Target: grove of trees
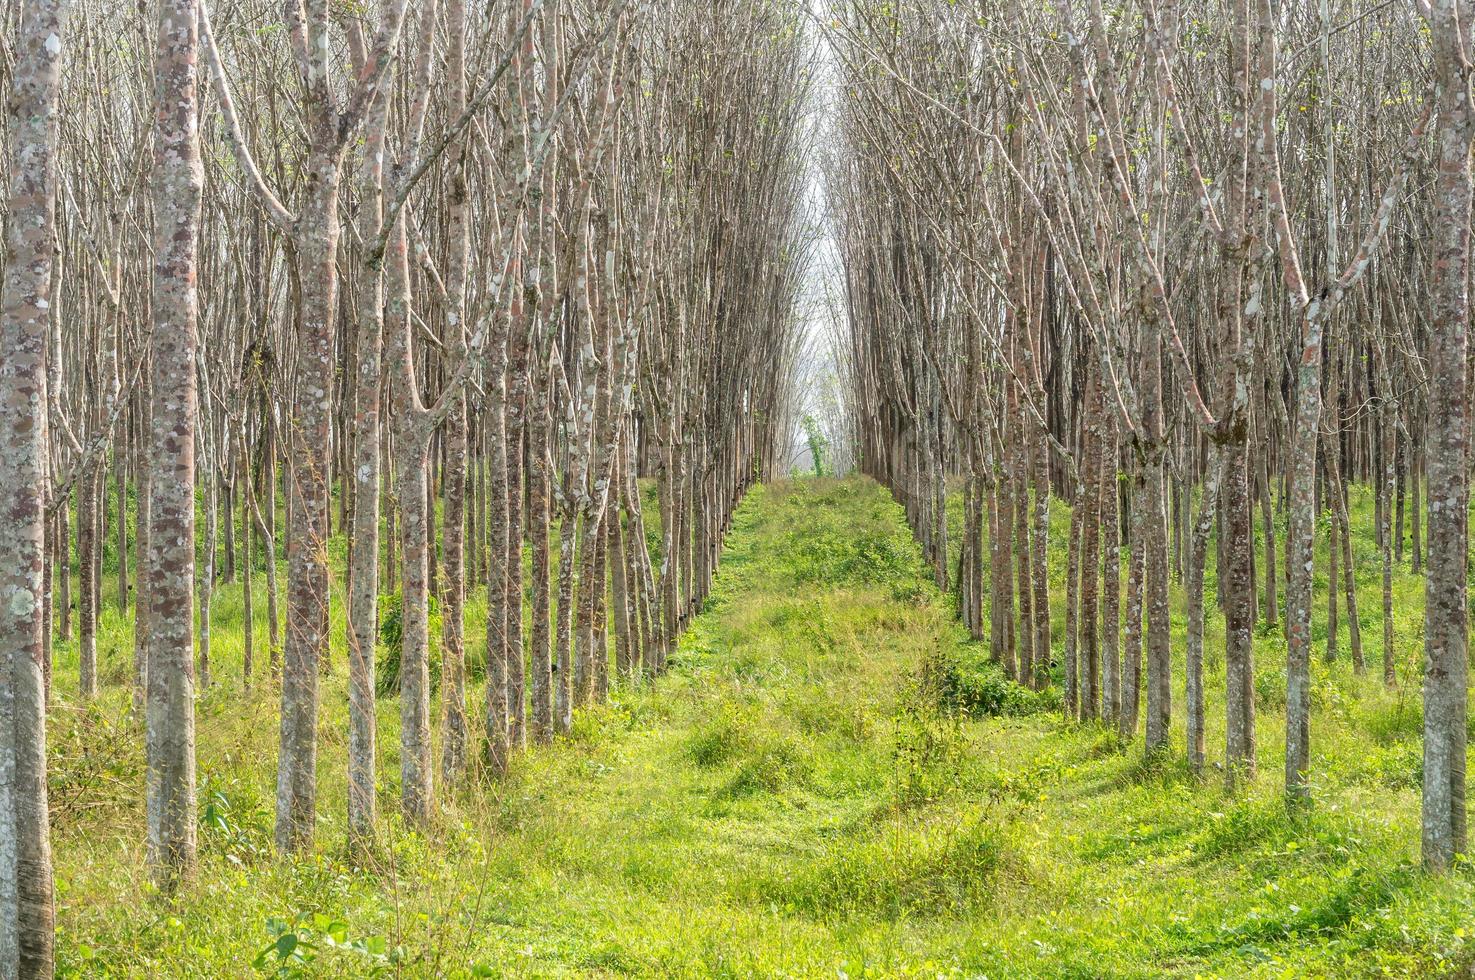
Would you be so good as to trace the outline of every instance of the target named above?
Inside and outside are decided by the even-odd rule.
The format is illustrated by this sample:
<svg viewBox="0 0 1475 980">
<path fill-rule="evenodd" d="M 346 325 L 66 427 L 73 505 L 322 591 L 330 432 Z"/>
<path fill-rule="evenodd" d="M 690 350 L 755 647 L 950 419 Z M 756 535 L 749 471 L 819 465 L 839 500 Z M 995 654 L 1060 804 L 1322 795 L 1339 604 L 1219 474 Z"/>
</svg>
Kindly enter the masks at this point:
<svg viewBox="0 0 1475 980">
<path fill-rule="evenodd" d="M 1020 683 L 1044 685 L 1058 663 L 1067 715 L 1101 722 L 1156 754 L 1178 744 L 1195 772 L 1217 755 L 1232 792 L 1258 765 L 1254 630 L 1282 631 L 1286 641 L 1284 794 L 1292 807 L 1310 803 L 1314 762 L 1310 663 L 1316 515 L 1330 509 L 1327 660 L 1338 657 L 1338 607 L 1350 628 L 1350 671 L 1366 671 L 1348 525 L 1347 489 L 1352 480 L 1374 486 L 1384 614 L 1379 670 L 1386 686 L 1423 684 L 1423 862 L 1447 869 L 1466 848 L 1468 493 L 1472 26 L 1475 8 L 1459 0 L 1403 3 L 1149 0 L 974 4 L 916 0 L 895 4 L 839 3 L 827 27 L 838 61 L 836 138 L 827 178 L 843 268 L 855 436 L 863 466 L 902 502 L 941 586 L 955 576 L 963 620 Z M 1393 636 L 1393 564 L 1425 573 L 1427 604 L 1422 663 L 1400 654 Z M 1205 645 L 1223 656 L 1226 713 L 1222 751 L 1205 744 Z M 1046 546 L 1051 534 L 1067 536 L 1066 620 L 1059 651 L 1053 648 Z M 1169 593 L 1181 581 L 1188 607 L 1183 676 L 1174 677 Z M 952 486 L 965 497 L 961 562 L 950 569 L 945 500 Z M 1225 635 L 1206 638 L 1204 599 L 1210 540 Z M 1052 526 L 1050 501 L 1072 504 L 1070 526 Z M 1185 697 L 1183 732 L 1172 731 L 1175 690 Z"/>
<path fill-rule="evenodd" d="M 77 635 L 82 701 L 99 696 L 98 622 L 102 605 L 115 602 L 134 619 L 133 706 L 147 744 L 148 857 L 162 894 L 191 879 L 196 858 L 195 697 L 210 685 L 280 685 L 276 842 L 283 853 L 311 847 L 317 818 L 320 676 L 336 669 L 349 673 L 348 832 L 366 848 L 377 832 L 376 655 L 382 619 L 397 618 L 400 725 L 398 808 L 411 826 L 430 820 L 438 794 L 502 774 L 525 745 L 569 731 L 575 706 L 604 699 L 615 678 L 657 673 L 711 585 L 722 536 L 745 489 L 775 470 L 794 416 L 792 377 L 801 344 L 792 310 L 807 247 L 801 233 L 801 117 L 807 102 L 797 11 L 757 0 L 719 4 L 386 0 L 382 3 L 22 0 L 4 6 L 7 192 L 0 399 L 3 421 L 0 640 L 0 977 L 50 975 L 53 959 L 45 736 L 54 642 Z M 240 576 L 245 584 L 246 645 L 242 677 L 223 677 L 210 660 L 213 591 Z M 485 637 L 466 634 L 466 595 L 483 588 L 488 599 Z M 439 612 L 438 704 L 432 704 L 432 606 Z M 643 477 L 657 486 L 659 532 L 644 514 Z M 473 661 L 486 675 L 484 704 L 467 703 Z M 338 602 L 347 618 L 346 649 L 329 642 Z M 252 649 L 252 622 L 268 619 L 268 649 Z M 111 546 L 117 581 L 102 580 L 104 547 Z"/>
<path fill-rule="evenodd" d="M 0 7 L 6 177 L 0 359 L 0 978 L 51 976 L 55 925 L 47 791 L 47 720 L 57 705 L 54 647 L 76 638 L 78 704 L 126 686 L 144 752 L 148 873 L 166 899 L 193 880 L 197 861 L 196 699 L 213 685 L 279 697 L 274 841 L 286 859 L 317 845 L 324 676 L 346 675 L 348 848 L 370 853 L 392 808 L 410 829 L 431 826 L 440 800 L 505 777 L 529 743 L 552 743 L 616 685 L 658 675 L 711 590 L 722 542 L 745 491 L 785 469 L 798 431 L 818 468 L 854 461 L 900 500 L 939 588 L 956 590 L 962 622 L 1019 685 L 1062 683 L 1064 713 L 1156 755 L 1181 752 L 1196 775 L 1220 761 L 1227 792 L 1242 793 L 1268 754 L 1258 741 L 1256 634 L 1284 636 L 1285 804 L 1314 806 L 1313 602 L 1326 595 L 1329 666 L 1423 692 L 1422 857 L 1443 872 L 1466 852 L 1470 430 L 1473 0 L 1049 0 L 833 0 L 508 0 L 5 0 Z M 807 353 L 802 311 L 814 250 L 811 181 L 821 171 L 843 287 L 840 361 L 852 444 L 829 447 L 797 381 Z M 1352 483 L 1373 487 L 1381 595 L 1357 592 L 1348 501 Z M 246 630 L 238 677 L 210 657 L 216 588 L 241 582 Z M 1425 576 L 1422 654 L 1393 638 L 1393 573 L 1400 563 Z M 99 623 L 110 604 L 132 622 L 127 671 L 110 674 Z M 1205 667 L 1223 659 L 1224 745 L 1209 745 Z M 398 697 L 397 774 L 380 758 L 375 703 Z M 1063 625 L 1046 555 L 1052 535 L 1068 542 Z M 810 160 L 822 87 L 834 101 L 821 163 Z M 1358 603 L 1382 602 L 1383 636 L 1363 637 Z M 1185 647 L 1174 651 L 1170 596 L 1186 596 Z M 949 542 L 949 499 L 960 494 L 961 540 Z M 1223 610 L 1223 636 L 1209 634 L 1207 602 Z"/>
</svg>

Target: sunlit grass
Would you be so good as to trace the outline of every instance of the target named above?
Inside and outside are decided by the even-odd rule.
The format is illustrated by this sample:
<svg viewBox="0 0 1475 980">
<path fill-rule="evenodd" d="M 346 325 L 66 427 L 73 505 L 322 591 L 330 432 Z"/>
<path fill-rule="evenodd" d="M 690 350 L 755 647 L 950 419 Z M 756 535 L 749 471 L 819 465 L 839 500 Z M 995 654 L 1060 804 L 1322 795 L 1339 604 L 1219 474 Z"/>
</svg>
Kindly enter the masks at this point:
<svg viewBox="0 0 1475 980">
<path fill-rule="evenodd" d="M 215 608 L 214 688 L 199 699 L 202 861 L 197 882 L 172 904 L 152 898 L 144 871 L 141 738 L 126 712 L 131 626 L 110 610 L 103 621 L 104 698 L 85 712 L 75 706 L 76 645 L 58 647 L 52 778 L 62 971 L 85 976 L 245 976 L 279 969 L 306 976 L 473 976 L 876 977 L 1426 976 L 1468 967 L 1475 892 L 1465 871 L 1434 880 L 1417 871 L 1418 657 L 1422 581 L 1400 569 L 1394 585 L 1402 687 L 1383 692 L 1378 568 L 1367 499 L 1357 496 L 1353 513 L 1369 678 L 1352 677 L 1350 658 L 1315 663 L 1314 810 L 1294 817 L 1280 805 L 1284 645 L 1273 630 L 1257 636 L 1261 774 L 1242 798 L 1226 798 L 1215 775 L 1196 783 L 1173 758 L 1143 766 L 1139 744 L 1121 749 L 1103 729 L 1061 722 L 1053 700 L 1008 687 L 954 621 L 951 598 L 936 594 L 895 505 L 875 484 L 855 479 L 798 481 L 754 490 L 738 513 L 714 594 L 659 681 L 618 687 L 609 705 L 580 715 L 571 736 L 517 760 L 508 780 L 449 793 L 436 827 L 419 835 L 396 820 L 398 703 L 380 700 L 381 840 L 371 855 L 351 862 L 345 848 L 346 705 L 341 602 L 335 604 L 334 658 L 323 679 L 317 849 L 309 859 L 282 861 L 270 849 L 277 733 L 275 688 L 267 676 L 264 605 L 257 614 L 257 685 L 247 693 L 240 682 L 240 585 L 220 587 Z M 1222 628 L 1209 576 L 1209 758 L 1222 754 Z M 1065 509 L 1056 509 L 1052 543 L 1056 644 L 1063 638 Z M 1003 690 L 1010 712 L 986 719 L 950 715 L 941 704 L 994 704 Z M 467 650 L 479 654 L 485 607 L 472 598 Z M 467 696 L 479 727 L 481 693 L 476 683 Z"/>
</svg>

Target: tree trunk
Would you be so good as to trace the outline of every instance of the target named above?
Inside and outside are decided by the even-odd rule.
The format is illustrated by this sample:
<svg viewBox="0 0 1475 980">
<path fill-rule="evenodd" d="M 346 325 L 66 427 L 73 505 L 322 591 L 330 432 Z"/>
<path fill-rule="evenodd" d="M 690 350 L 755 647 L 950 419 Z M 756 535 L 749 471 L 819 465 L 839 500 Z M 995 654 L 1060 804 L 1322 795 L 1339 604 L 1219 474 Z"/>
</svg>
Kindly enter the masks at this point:
<svg viewBox="0 0 1475 980">
<path fill-rule="evenodd" d="M 5 368 L 0 374 L 0 504 L 6 517 L 0 529 L 0 753 L 0 977 L 45 980 L 53 975 L 53 903 L 46 774 L 46 716 L 42 608 L 46 521 L 45 500 L 48 442 L 47 345 L 53 329 L 52 275 L 56 252 L 56 121 L 66 6 L 63 0 L 23 0 L 14 48 L 7 118 L 9 141 L 4 275 L 0 280 L 0 350 L 4 350 Z"/>
<path fill-rule="evenodd" d="M 443 520 L 444 588 L 445 601 L 442 618 L 441 682 L 442 700 L 442 776 L 449 786 L 459 783 L 466 769 L 467 734 L 464 643 L 466 488 L 468 443 L 465 398 L 458 394 L 444 424 L 447 454 L 444 471 L 445 499 Z M 465 357 L 464 344 L 457 344 L 456 356 Z"/>
<path fill-rule="evenodd" d="M 1271 464 L 1268 444 L 1263 454 L 1263 464 L 1260 500 L 1262 529 L 1264 537 L 1264 604 L 1266 625 L 1274 629 L 1278 624 L 1279 600 L 1277 596 L 1278 583 L 1276 534 L 1270 487 Z"/>
<path fill-rule="evenodd" d="M 297 245 L 301 281 L 299 339 L 295 371 L 296 397 L 290 422 L 291 467 L 289 472 L 287 625 L 282 682 L 275 839 L 279 851 L 300 853 L 312 844 L 316 815 L 318 672 L 327 655 L 329 630 L 329 581 L 327 555 L 329 493 L 328 484 L 333 329 L 336 324 L 339 160 L 336 155 L 315 148 L 307 158 L 307 185 Z"/>
<path fill-rule="evenodd" d="M 1118 650 L 1121 625 L 1120 550 L 1120 487 L 1118 475 L 1118 451 L 1115 423 L 1109 408 L 1102 404 L 1103 429 L 1100 472 L 1100 521 L 1102 529 L 1102 589 L 1101 610 L 1102 720 L 1109 726 L 1116 725 L 1121 716 L 1123 670 Z"/>
<path fill-rule="evenodd" d="M 1144 425 L 1150 441 L 1144 448 L 1144 488 L 1142 508 L 1144 563 L 1144 597 L 1147 674 L 1147 715 L 1145 727 L 1145 749 L 1150 753 L 1166 748 L 1169 744 L 1171 717 L 1171 658 L 1169 625 L 1166 509 L 1164 505 L 1165 447 L 1161 417 L 1161 337 L 1155 324 L 1146 339 L 1143 363 L 1142 395 L 1144 403 Z"/>
<path fill-rule="evenodd" d="M 1384 685 L 1390 689 L 1396 686 L 1393 617 L 1393 570 L 1395 559 L 1395 540 L 1400 551 L 1403 519 L 1401 494 L 1397 494 L 1396 538 L 1392 515 L 1397 477 L 1397 442 L 1394 421 L 1397 410 L 1391 400 L 1391 392 L 1385 391 L 1379 415 L 1379 434 L 1381 438 L 1382 472 L 1378 484 L 1379 492 L 1383 499 L 1380 528 L 1382 566 L 1381 571 L 1383 632 L 1382 653 Z M 1389 373 L 1385 370 L 1381 378 L 1384 388 L 1388 387 Z"/>
<path fill-rule="evenodd" d="M 1255 679 L 1253 656 L 1253 641 L 1255 584 L 1252 577 L 1254 544 L 1247 433 L 1241 427 L 1226 446 L 1226 464 L 1224 494 L 1227 566 L 1220 573 L 1225 585 L 1226 747 L 1226 779 L 1231 790 L 1254 779 L 1256 767 Z"/>
<path fill-rule="evenodd" d="M 148 853 L 156 884 L 166 893 L 193 877 L 196 855 L 196 825 L 192 611 L 195 564 L 195 453 L 197 413 L 197 249 L 203 181 L 197 105 L 198 0 L 167 0 L 161 7 L 155 65 L 156 104 L 153 166 L 154 214 L 151 359 L 154 406 L 150 460 L 149 649 L 147 721 Z M 203 586 L 200 614 L 201 683 L 208 684 L 209 585 Z M 206 581 L 213 573 L 214 480 L 207 474 Z"/>
<path fill-rule="evenodd" d="M 378 633 L 379 570 L 383 423 L 384 272 L 381 266 L 359 268 L 355 355 L 352 483 L 354 502 L 351 517 L 347 644 L 348 676 L 348 831 L 355 848 L 374 835 L 377 810 L 376 778 L 377 768 L 376 661 Z M 369 109 L 360 162 L 360 235 L 366 240 L 374 240 L 382 231 L 385 140 L 388 100 L 380 97 Z"/>
<path fill-rule="evenodd" d="M 98 546 L 98 473 L 90 466 L 77 483 L 78 506 L 77 511 L 77 545 L 79 568 L 78 598 L 79 618 L 79 694 L 84 701 L 94 699 L 98 693 L 97 636 L 98 602 L 97 554 Z"/>
<path fill-rule="evenodd" d="M 1429 347 L 1428 437 L 1427 441 L 1428 567 L 1426 586 L 1422 851 L 1425 867 L 1446 870 L 1466 848 L 1466 809 L 1465 788 L 1468 681 L 1467 533 L 1468 473 L 1467 332 L 1470 318 L 1469 275 L 1472 200 L 1471 149 L 1475 134 L 1475 111 L 1470 104 L 1470 33 L 1475 7 L 1465 0 L 1440 0 L 1429 13 L 1436 65 L 1439 159 L 1435 189 L 1434 260 L 1430 286 L 1432 313 Z"/>
<path fill-rule="evenodd" d="M 242 478 L 241 488 L 242 500 L 241 551 L 243 618 L 243 681 L 245 689 L 249 692 L 253 683 L 255 640 L 253 537 L 250 510 L 251 483 L 249 477 L 249 470 L 243 449 Z"/>
<path fill-rule="evenodd" d="M 532 708 L 531 733 L 535 742 L 546 743 L 552 740 L 554 721 L 552 689 L 556 681 L 551 655 L 550 536 L 550 494 L 551 465 L 549 444 L 548 392 L 541 388 L 536 391 L 530 407 L 529 430 L 529 467 L 528 471 L 530 520 L 528 530 L 532 545 L 532 587 L 533 591 L 530 659 Z"/>
<path fill-rule="evenodd" d="M 1082 499 L 1085 493 L 1078 487 L 1071 517 L 1067 545 L 1067 577 L 1065 633 L 1063 651 L 1063 704 L 1066 717 L 1076 719 L 1082 717 L 1080 690 L 1080 672 L 1077 657 L 1076 635 L 1079 606 L 1079 583 L 1082 572 L 1081 556 L 1083 529 Z"/>
<path fill-rule="evenodd" d="M 211 684 L 210 666 L 211 644 L 211 614 L 215 573 L 216 548 L 218 531 L 218 500 L 216 483 L 208 472 L 203 481 L 202 493 L 205 498 L 206 530 L 202 548 L 204 559 L 199 574 L 198 639 L 198 684 L 201 691 L 208 690 Z M 207 429 L 211 425 L 208 412 L 202 416 L 201 425 Z M 207 461 L 205 469 L 214 469 Z"/>
<path fill-rule="evenodd" d="M 1140 706 L 1144 611 L 1145 548 L 1144 509 L 1144 468 L 1139 459 L 1135 465 L 1133 490 L 1129 505 L 1129 549 L 1125 624 L 1123 638 L 1124 643 L 1121 678 L 1121 694 L 1118 719 L 1120 737 L 1129 741 L 1135 737 Z"/>
<path fill-rule="evenodd" d="M 1102 675 L 1100 650 L 1098 643 L 1098 594 L 1100 582 L 1100 547 L 1102 480 L 1102 442 L 1097 405 L 1100 399 L 1098 377 L 1094 373 L 1086 388 L 1085 407 L 1088 420 L 1084 434 L 1085 448 L 1083 483 L 1077 498 L 1076 508 L 1082 511 L 1083 542 L 1081 546 L 1079 634 L 1077 650 L 1080 667 L 1080 717 L 1094 720 L 1101 716 L 1100 701 Z"/>
<path fill-rule="evenodd" d="M 527 392 L 525 339 L 517 341 L 512 362 L 512 382 L 507 409 L 505 498 L 507 511 L 505 547 L 491 553 L 490 577 L 506 572 L 506 638 L 508 737 L 509 753 L 525 749 L 527 728 L 526 707 L 526 672 L 523 639 L 524 467 L 525 408 Z M 495 498 L 488 501 L 488 533 L 490 537 L 491 514 L 497 506 Z M 493 494 L 503 493 L 497 484 L 493 483 Z"/>
<path fill-rule="evenodd" d="M 1019 626 L 1016 634 L 1018 650 L 1018 681 L 1030 687 L 1036 687 L 1035 643 L 1038 636 L 1034 629 L 1035 617 L 1033 611 L 1032 571 L 1033 552 L 1030 546 L 1028 514 L 1029 510 L 1029 493 L 1023 470 L 1024 453 L 1016 446 L 1013 486 L 1014 513 L 1013 518 L 1015 538 L 1014 547 L 1018 570 L 1016 593 L 1019 606 Z"/>
<path fill-rule="evenodd" d="M 1357 603 L 1355 566 L 1352 559 L 1350 520 L 1346 500 L 1346 494 L 1334 450 L 1325 450 L 1325 459 L 1341 551 L 1341 575 L 1346 604 L 1350 647 L 1355 671 L 1359 676 L 1365 672 L 1366 666 L 1361 640 L 1361 626 Z M 1335 589 L 1333 588 L 1331 601 L 1335 602 Z M 1338 538 L 1333 538 L 1333 546 L 1338 545 Z"/>
<path fill-rule="evenodd" d="M 129 605 L 129 566 L 127 520 L 127 455 L 126 451 L 127 441 L 120 432 L 114 455 L 114 464 L 116 511 L 116 526 L 118 609 L 120 613 L 125 615 Z M 126 431 L 126 427 L 120 421 L 120 430 Z"/>
<path fill-rule="evenodd" d="M 1187 608 L 1186 612 L 1185 691 L 1187 756 L 1190 770 L 1201 775 L 1205 762 L 1205 712 L 1203 671 L 1204 615 L 1204 577 L 1209 539 L 1218 505 L 1219 490 L 1224 468 L 1219 447 L 1212 444 L 1205 463 L 1204 485 L 1197 515 L 1192 529 L 1185 587 Z"/>
<path fill-rule="evenodd" d="M 1335 519 L 1335 512 L 1329 526 L 1327 549 L 1328 553 L 1327 636 L 1326 640 L 1325 659 L 1328 664 L 1334 663 L 1338 658 L 1339 650 L 1339 611 L 1340 603 L 1339 592 L 1341 548 L 1339 540 L 1341 532 L 1340 523 Z"/>
<path fill-rule="evenodd" d="M 143 566 L 150 552 L 151 542 L 149 528 L 151 523 L 149 502 L 151 493 L 153 423 L 152 392 L 145 382 L 140 395 L 141 402 L 139 436 L 135 443 L 136 469 L 138 476 L 135 505 L 136 549 L 140 562 L 135 586 L 132 707 L 136 717 L 143 718 L 146 710 L 149 636 L 149 610 L 151 602 L 148 593 L 148 576 Z"/>
<path fill-rule="evenodd" d="M 572 729 L 574 689 L 577 679 L 574 674 L 572 638 L 574 587 L 574 567 L 577 515 L 568 506 L 560 508 L 559 523 L 558 601 L 556 627 L 556 664 L 553 677 L 554 721 L 556 732 L 566 734 Z M 566 497 L 572 491 L 566 487 L 564 492 Z"/>
<path fill-rule="evenodd" d="M 1050 519 L 1050 503 L 1051 489 L 1049 479 L 1047 433 L 1041 431 L 1036 433 L 1031 441 L 1034 491 L 1034 526 L 1030 543 L 1033 550 L 1032 573 L 1033 577 L 1034 651 L 1033 686 L 1041 688 L 1049 686 L 1053 655 L 1051 647 L 1051 620 L 1047 548 Z"/>
<path fill-rule="evenodd" d="M 509 590 L 514 553 L 520 556 L 520 543 L 511 533 L 510 516 L 512 489 L 509 477 L 510 451 L 507 434 L 506 337 L 500 339 L 500 350 L 494 346 L 488 368 L 487 407 L 481 420 L 488 430 L 487 478 L 490 494 L 487 507 L 487 533 L 493 558 L 488 573 L 487 598 L 485 713 L 486 721 L 485 758 L 490 772 L 498 775 L 506 771 L 510 749 L 511 733 L 510 639 L 511 605 L 521 599 Z"/>
<path fill-rule="evenodd" d="M 400 682 L 401 734 L 401 809 L 409 823 L 423 826 L 430 818 L 433 794 L 433 770 L 430 733 L 430 685 L 428 655 L 429 543 L 428 530 L 428 441 L 423 434 L 403 431 L 416 423 L 402 423 L 396 449 L 397 483 L 400 491 L 402 540 L 402 573 Z"/>
</svg>

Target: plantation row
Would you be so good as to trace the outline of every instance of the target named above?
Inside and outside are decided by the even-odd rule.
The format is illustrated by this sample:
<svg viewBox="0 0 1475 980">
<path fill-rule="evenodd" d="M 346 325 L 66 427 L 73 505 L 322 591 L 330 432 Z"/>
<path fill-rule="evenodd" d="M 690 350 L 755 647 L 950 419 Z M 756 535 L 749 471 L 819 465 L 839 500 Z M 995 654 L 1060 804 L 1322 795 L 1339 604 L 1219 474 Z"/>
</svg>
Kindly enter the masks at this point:
<svg viewBox="0 0 1475 980">
<path fill-rule="evenodd" d="M 47 724 L 78 714 L 83 752 L 116 744 L 95 725 L 105 716 L 143 756 L 144 864 L 164 900 L 192 887 L 202 822 L 227 819 L 198 763 L 196 719 L 216 690 L 269 689 L 277 710 L 252 722 L 276 733 L 273 845 L 279 855 L 308 858 L 324 821 L 367 863 L 382 858 L 385 801 L 411 827 L 430 828 L 448 795 L 503 778 L 526 747 L 572 731 L 576 708 L 605 701 L 614 675 L 656 675 L 711 587 L 720 541 L 745 490 L 777 469 L 795 419 L 793 375 L 802 341 L 792 314 L 809 246 L 800 230 L 806 80 L 797 12 L 759 1 L 724 5 L 400 0 L 354 5 L 233 0 L 15 0 L 4 7 L 7 193 L 0 377 L 0 889 L 0 978 L 49 976 L 56 967 L 52 821 L 91 804 L 86 790 L 49 804 Z M 659 548 L 652 560 L 640 479 L 657 487 Z M 96 705 L 120 687 L 132 690 L 126 720 Z M 384 739 L 379 695 L 397 700 L 395 745 Z M 345 777 L 348 791 L 326 814 L 320 789 Z M 486 596 L 476 637 L 468 632 L 469 595 Z M 328 741 L 347 745 L 330 774 L 319 761 Z M 395 641 L 378 677 L 380 635 Z"/>
<path fill-rule="evenodd" d="M 1313 702 L 1313 609 L 1328 608 L 1328 658 L 1340 657 L 1337 620 L 1345 617 L 1352 672 L 1376 669 L 1387 687 L 1423 688 L 1422 859 L 1431 872 L 1451 868 L 1466 852 L 1470 392 L 1468 335 L 1472 190 L 1471 5 L 1459 0 L 1393 5 L 1265 0 L 971 5 L 922 0 L 900 4 L 842 4 L 829 30 L 838 57 L 834 157 L 828 174 L 845 295 L 842 345 L 858 464 L 901 500 L 941 587 L 957 580 L 963 620 L 1013 678 L 1039 688 L 1059 664 L 1065 713 L 1104 724 L 1152 754 L 1181 750 L 1195 773 L 1220 760 L 1231 793 L 1253 779 L 1264 756 L 1256 686 L 1269 668 L 1283 675 L 1285 728 L 1284 795 L 1293 808 L 1313 804 L 1318 706 Z M 1352 483 L 1370 485 L 1381 591 L 1358 587 L 1350 508 Z M 1423 628 L 1418 638 L 1394 634 L 1400 568 L 1424 576 Z M 1210 743 L 1206 662 L 1223 654 L 1223 740 Z M 1285 664 L 1256 663 L 1256 629 L 1285 635 Z M 1057 536 L 1069 545 L 1065 581 L 1051 584 L 1046 552 Z M 1173 636 L 1174 584 L 1184 589 L 1185 636 Z M 1204 587 L 1210 579 L 1224 626 L 1210 632 Z M 945 517 L 951 496 L 961 496 L 965 518 L 951 533 Z M 1053 499 L 1073 505 L 1068 525 L 1051 524 Z M 961 560 L 950 565 L 949 534 L 961 534 Z M 1062 630 L 1051 592 L 1064 587 Z"/>
</svg>

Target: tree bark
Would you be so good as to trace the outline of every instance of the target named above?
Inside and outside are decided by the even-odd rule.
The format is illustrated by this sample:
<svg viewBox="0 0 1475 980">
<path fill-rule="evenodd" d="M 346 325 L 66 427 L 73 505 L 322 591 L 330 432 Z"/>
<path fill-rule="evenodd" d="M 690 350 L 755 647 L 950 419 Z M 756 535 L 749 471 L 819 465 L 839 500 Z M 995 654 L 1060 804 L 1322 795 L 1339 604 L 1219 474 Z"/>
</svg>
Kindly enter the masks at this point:
<svg viewBox="0 0 1475 980">
<path fill-rule="evenodd" d="M 52 331 L 52 278 L 57 239 L 55 226 L 57 113 L 67 12 L 64 0 L 26 0 L 21 4 L 8 103 L 9 151 L 4 275 L 0 285 L 0 349 L 5 353 L 0 375 L 0 504 L 6 517 L 0 529 L 0 977 L 13 980 L 53 976 L 53 899 L 46 774 L 46 714 L 42 609 L 46 521 L 45 496 L 48 444 L 47 347 Z"/>
<path fill-rule="evenodd" d="M 196 855 L 193 635 L 192 608 L 195 566 L 195 452 L 198 405 L 196 363 L 198 340 L 197 255 L 203 179 L 198 120 L 198 0 L 167 0 L 161 5 L 155 64 L 155 114 L 153 172 L 154 216 L 151 350 L 153 411 L 148 541 L 149 650 L 147 716 L 148 855 L 156 884 L 167 894 L 193 877 Z M 202 589 L 200 647 L 202 670 L 208 668 L 208 591 Z M 205 576 L 214 572 L 208 539 Z"/>
<path fill-rule="evenodd" d="M 1467 572 L 1469 425 L 1467 396 L 1470 250 L 1472 203 L 1471 149 L 1475 136 L 1475 112 L 1470 103 L 1471 64 L 1468 60 L 1475 6 L 1465 0 L 1435 0 L 1429 14 L 1436 69 L 1439 158 L 1435 188 L 1434 261 L 1432 274 L 1427 446 L 1428 564 L 1426 583 L 1422 852 L 1426 868 L 1446 870 L 1466 848 L 1466 774 L 1468 646 Z"/>
</svg>

